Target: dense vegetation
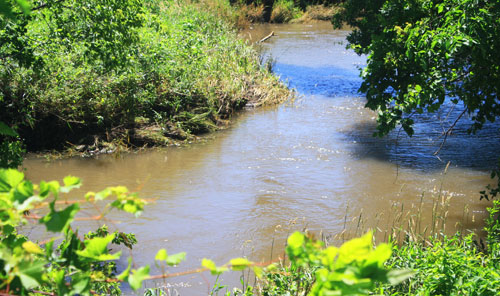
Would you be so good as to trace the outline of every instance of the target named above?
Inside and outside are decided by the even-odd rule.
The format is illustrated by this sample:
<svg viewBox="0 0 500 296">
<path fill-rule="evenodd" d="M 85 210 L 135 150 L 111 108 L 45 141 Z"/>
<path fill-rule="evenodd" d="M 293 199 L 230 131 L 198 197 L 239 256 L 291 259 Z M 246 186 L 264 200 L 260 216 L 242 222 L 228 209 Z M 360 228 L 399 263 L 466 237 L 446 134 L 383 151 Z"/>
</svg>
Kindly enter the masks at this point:
<svg viewBox="0 0 500 296">
<path fill-rule="evenodd" d="M 238 13 L 238 24 L 243 25 L 247 22 L 261 22 L 286 23 L 291 21 L 296 22 L 305 22 L 313 20 L 330 20 L 335 12 L 338 5 L 341 1 L 337 0 L 230 0 L 232 5 L 237 8 Z"/>
<path fill-rule="evenodd" d="M 209 1 L 191 4 L 184 1 L 94 0 L 34 2 L 31 14 L 21 14 L 19 9 L 12 12 L 14 18 L 2 17 L 0 23 L 0 117 L 3 122 L 16 130 L 28 150 L 60 149 L 69 145 L 84 146 L 83 150 L 102 150 L 102 141 L 137 145 L 162 144 L 169 141 L 166 137 L 184 139 L 191 135 L 213 130 L 249 101 L 255 105 L 279 102 L 288 98 L 289 92 L 274 76 L 261 66 L 258 53 L 243 41 L 237 39 L 233 26 L 223 14 L 231 15 L 233 11 L 226 1 Z M 2 143 L 15 141 L 3 134 Z"/>
<path fill-rule="evenodd" d="M 347 38 L 357 52 L 368 54 L 368 63 L 363 72 L 363 83 L 360 90 L 365 93 L 368 101 L 367 107 L 379 111 L 379 133 L 384 135 L 399 123 L 409 135 L 412 135 L 413 113 L 434 112 L 447 101 L 464 106 L 464 112 L 469 114 L 474 122 L 469 131 L 473 132 L 481 128 L 486 121 L 494 122 L 500 115 L 500 102 L 498 96 L 500 85 L 498 78 L 500 74 L 500 60 L 496 53 L 500 48 L 500 30 L 498 25 L 500 17 L 500 4 L 496 1 L 468 0 L 426 0 L 412 1 L 400 0 L 390 1 L 350 0 L 345 2 L 343 11 L 335 16 L 338 27 L 345 21 L 357 29 Z"/>
</svg>

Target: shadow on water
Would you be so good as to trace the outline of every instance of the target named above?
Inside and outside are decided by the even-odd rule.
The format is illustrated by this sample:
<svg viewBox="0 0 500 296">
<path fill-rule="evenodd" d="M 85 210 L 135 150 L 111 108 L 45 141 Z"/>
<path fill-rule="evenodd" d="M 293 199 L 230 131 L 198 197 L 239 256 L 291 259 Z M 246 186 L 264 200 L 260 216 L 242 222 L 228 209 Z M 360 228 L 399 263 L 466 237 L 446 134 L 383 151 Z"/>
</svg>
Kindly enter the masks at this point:
<svg viewBox="0 0 500 296">
<path fill-rule="evenodd" d="M 437 128 L 442 124 L 437 118 L 421 119 L 416 118 L 415 133 L 411 138 L 403 130 L 395 130 L 385 137 L 374 137 L 373 134 L 376 130 L 376 121 L 364 121 L 353 124 L 349 130 L 344 131 L 344 140 L 357 143 L 350 146 L 354 157 L 359 159 L 368 158 L 395 163 L 404 168 L 409 168 L 425 172 L 433 172 L 442 170 L 444 165 L 449 161 L 452 165 L 481 171 L 490 170 L 496 167 L 500 145 L 499 123 L 485 125 L 482 130 L 473 135 L 467 134 L 467 129 L 470 125 L 470 120 L 465 119 L 456 127 L 443 144 L 442 132 Z M 439 149 L 438 155 L 433 154 Z M 440 145 L 444 146 L 439 151 Z"/>
<path fill-rule="evenodd" d="M 469 134 L 468 130 L 472 123 L 471 119 L 465 116 L 461 119 L 443 144 L 443 135 L 464 110 L 463 106 L 453 104 L 447 100 L 442 108 L 434 113 L 415 114 L 414 136 L 410 137 L 402 130 L 397 129 L 382 138 L 372 136 L 376 129 L 376 121 L 372 118 L 366 118 L 352 124 L 348 129 L 343 131 L 344 140 L 355 145 L 348 145 L 354 158 L 363 159 L 367 158 L 394 163 L 404 168 L 409 168 L 424 172 L 441 171 L 449 160 L 452 165 L 481 171 L 490 170 L 496 167 L 500 145 L 500 123 L 487 123 L 483 128 L 475 134 Z M 286 64 L 277 62 L 274 68 L 276 73 L 293 88 L 303 95 L 309 96 L 313 95 L 325 97 L 329 100 L 341 100 L 347 97 L 356 97 L 363 96 L 357 91 L 362 81 L 356 68 L 352 67 L 347 69 L 330 65 L 318 67 Z M 438 154 L 433 154 L 443 145 Z"/>
</svg>

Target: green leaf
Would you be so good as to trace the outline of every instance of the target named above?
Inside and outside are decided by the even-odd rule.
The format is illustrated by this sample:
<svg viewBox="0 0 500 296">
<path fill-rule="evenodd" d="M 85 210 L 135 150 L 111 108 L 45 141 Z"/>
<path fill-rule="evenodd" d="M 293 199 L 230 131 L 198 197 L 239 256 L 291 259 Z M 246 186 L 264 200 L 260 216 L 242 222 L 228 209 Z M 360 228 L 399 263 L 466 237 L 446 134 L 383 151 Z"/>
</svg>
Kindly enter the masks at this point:
<svg viewBox="0 0 500 296">
<path fill-rule="evenodd" d="M 121 251 L 114 254 L 109 254 L 108 244 L 111 243 L 115 236 L 116 235 L 112 234 L 105 237 L 96 237 L 92 239 L 84 241 L 85 245 L 85 249 L 80 251 L 75 252 L 80 256 L 94 260 L 98 261 L 102 261 L 115 260 L 120 258 Z"/>
<path fill-rule="evenodd" d="M 51 191 L 56 198 L 57 198 L 60 189 L 60 185 L 59 182 L 55 181 L 45 182 L 46 181 L 41 181 L 39 185 L 39 196 L 46 198 Z"/>
<path fill-rule="evenodd" d="M 236 259 L 231 259 L 229 263 L 231 265 L 231 269 L 236 271 L 240 271 L 245 269 L 249 266 L 253 264 L 254 263 L 245 258 L 234 258 Z"/>
<path fill-rule="evenodd" d="M 0 135 L 16 137 L 20 136 L 15 132 L 15 131 L 4 123 L 0 121 Z"/>
<path fill-rule="evenodd" d="M 81 186 L 81 182 L 79 178 L 72 176 L 66 176 L 63 180 L 63 182 L 65 186 L 60 188 L 60 191 L 64 193 L 68 193 L 69 192 L 73 189 L 78 188 Z"/>
<path fill-rule="evenodd" d="M 34 254 L 39 254 L 43 255 L 44 253 L 42 249 L 36 244 L 31 241 L 27 241 L 22 244 L 23 249 L 26 251 L 26 252 Z"/>
<path fill-rule="evenodd" d="M 377 264 L 377 266 L 381 267 L 384 265 L 385 261 L 389 259 L 392 253 L 392 248 L 389 244 L 385 243 L 378 245 L 376 249 L 372 251 L 365 265 L 369 265 L 375 263 Z"/>
<path fill-rule="evenodd" d="M 35 261 L 24 261 L 20 262 L 15 273 L 20 279 L 22 283 L 25 288 L 30 289 L 38 287 L 39 285 L 43 283 L 43 278 L 42 280 L 43 273 L 45 269 L 45 262 L 40 260 Z"/>
<path fill-rule="evenodd" d="M 139 289 L 142 285 L 143 280 L 147 279 L 149 276 L 149 272 L 150 268 L 148 264 L 147 266 L 142 267 L 137 270 L 132 270 L 132 272 L 128 277 L 128 282 L 133 290 L 135 291 Z"/>
<path fill-rule="evenodd" d="M 128 265 L 127 269 L 126 269 L 120 274 L 117 277 L 118 280 L 123 281 L 127 280 L 130 274 L 131 267 L 132 263 L 132 259 L 130 256 L 128 259 Z"/>
<path fill-rule="evenodd" d="M 71 278 L 71 282 L 72 290 L 71 292 L 77 295 L 80 294 L 88 295 L 90 294 L 91 282 L 91 278 L 89 274 L 87 273 L 76 273 L 78 274 L 72 276 Z"/>
<path fill-rule="evenodd" d="M 94 195 L 95 200 L 100 201 L 98 200 L 103 200 L 110 196 L 112 193 L 111 189 L 107 188 L 103 190 Z"/>
<path fill-rule="evenodd" d="M 353 261 L 361 261 L 367 259 L 369 255 L 372 251 L 372 232 L 370 231 L 361 237 L 353 239 L 343 244 L 339 249 L 339 256 L 337 262 L 338 268 L 344 264 L 348 264 Z"/>
<path fill-rule="evenodd" d="M 155 260 L 161 261 L 165 261 L 167 259 L 168 255 L 166 249 L 160 249 L 157 253 L 155 257 Z"/>
<path fill-rule="evenodd" d="M 287 241 L 288 245 L 289 246 L 294 249 L 300 248 L 304 243 L 305 239 L 305 235 L 299 232 L 294 232 L 293 234 L 289 236 Z"/>
<path fill-rule="evenodd" d="M 184 261 L 186 257 L 186 253 L 185 252 L 181 252 L 171 255 L 169 255 L 166 259 L 166 263 L 170 266 L 178 265 L 181 261 Z"/>
<path fill-rule="evenodd" d="M 0 192 L 7 192 L 14 188 L 20 183 L 24 180 L 24 174 L 14 169 L 0 169 Z"/>
<path fill-rule="evenodd" d="M 69 226 L 73 220 L 75 215 L 80 209 L 79 205 L 76 203 L 69 206 L 61 211 L 56 211 L 54 207 L 54 202 L 50 204 L 50 212 L 40 220 L 40 223 L 45 224 L 48 231 L 55 232 L 62 232 L 66 230 Z"/>
<path fill-rule="evenodd" d="M 395 285 L 400 283 L 404 281 L 414 275 L 415 273 L 414 271 L 407 269 L 401 269 L 399 270 L 392 270 L 388 271 L 387 276 L 387 278 L 390 284 Z"/>
<path fill-rule="evenodd" d="M 253 266 L 252 268 L 254 272 L 254 273 L 257 277 L 257 278 L 261 279 L 263 275 L 263 269 L 261 267 L 257 266 Z"/>
<path fill-rule="evenodd" d="M 228 270 L 228 268 L 226 267 L 217 267 L 213 261 L 209 259 L 203 258 L 202 261 L 202 267 L 204 267 L 210 270 L 212 275 L 219 275 Z"/>
<path fill-rule="evenodd" d="M 30 14 L 31 10 L 31 6 L 29 2 L 25 0 L 16 0 L 16 2 L 21 9 L 24 14 Z"/>
<path fill-rule="evenodd" d="M 24 181 L 22 182 L 16 186 L 16 188 L 14 192 L 14 199 L 19 205 L 22 204 L 35 193 L 33 191 L 33 186 L 32 182 Z"/>
</svg>

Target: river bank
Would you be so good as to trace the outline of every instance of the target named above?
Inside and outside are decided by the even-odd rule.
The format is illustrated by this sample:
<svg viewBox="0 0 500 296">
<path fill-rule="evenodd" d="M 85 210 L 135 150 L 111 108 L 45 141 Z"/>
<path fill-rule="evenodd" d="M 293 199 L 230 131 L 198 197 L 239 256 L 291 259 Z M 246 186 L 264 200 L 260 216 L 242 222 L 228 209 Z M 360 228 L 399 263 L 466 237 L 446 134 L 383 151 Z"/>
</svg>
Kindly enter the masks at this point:
<svg viewBox="0 0 500 296">
<path fill-rule="evenodd" d="M 249 103 L 253 106 L 279 103 L 291 98 L 291 93 L 281 81 L 260 64 L 259 52 L 238 38 L 233 21 L 219 14 L 230 13 L 231 8 L 227 1 L 203 1 L 199 3 L 180 1 L 151 1 L 146 4 L 141 1 L 133 1 L 119 9 L 124 13 L 118 18 L 99 5 L 90 10 L 54 5 L 33 11 L 31 15 L 16 21 L 9 20 L 5 25 L 8 30 L 5 35 L 11 38 L 0 46 L 0 51 L 3 55 L 0 66 L 0 119 L 16 130 L 28 151 L 67 151 L 89 155 L 112 152 L 124 148 L 151 146 L 162 146 L 196 140 L 196 135 L 213 131 L 228 125 L 231 116 Z M 24 51 L 14 52 L 14 46 L 24 46 Z M 15 44 L 14 39 L 22 44 Z"/>
</svg>

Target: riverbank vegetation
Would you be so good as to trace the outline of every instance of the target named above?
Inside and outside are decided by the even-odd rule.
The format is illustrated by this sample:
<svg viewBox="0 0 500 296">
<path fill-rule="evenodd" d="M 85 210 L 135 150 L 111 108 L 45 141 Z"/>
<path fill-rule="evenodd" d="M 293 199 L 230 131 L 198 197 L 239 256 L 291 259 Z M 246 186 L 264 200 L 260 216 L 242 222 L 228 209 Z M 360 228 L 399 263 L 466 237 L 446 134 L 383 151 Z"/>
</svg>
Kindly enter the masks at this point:
<svg viewBox="0 0 500 296">
<path fill-rule="evenodd" d="M 264 67 L 260 65 L 259 55 L 254 48 L 237 38 L 233 22 L 219 15 L 223 9 L 230 9 L 228 2 L 222 1 L 106 1 L 87 0 L 83 1 L 50 1 L 38 6 L 34 3 L 30 15 L 14 11 L 15 18 L 1 18 L 0 23 L 0 116 L 2 122 L 15 130 L 18 136 L 2 135 L 2 143 L 22 140 L 28 152 L 50 149 L 60 150 L 70 146 L 79 151 L 94 152 L 110 152 L 118 145 L 162 145 L 170 143 L 172 139 L 183 140 L 198 134 L 214 130 L 227 123 L 233 113 L 249 103 L 255 106 L 282 102 L 290 97 L 290 93 L 283 84 Z"/>
<path fill-rule="evenodd" d="M 265 22 L 278 23 L 287 23 L 291 22 L 300 23 L 304 23 L 314 21 L 330 21 L 335 13 L 338 12 L 341 1 L 335 0 L 302 0 L 298 1 L 294 0 L 233 0 L 232 5 L 236 10 L 237 22 L 241 28 L 246 26 L 248 22 L 253 23 Z"/>
</svg>

